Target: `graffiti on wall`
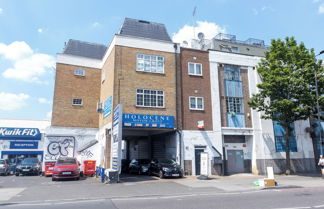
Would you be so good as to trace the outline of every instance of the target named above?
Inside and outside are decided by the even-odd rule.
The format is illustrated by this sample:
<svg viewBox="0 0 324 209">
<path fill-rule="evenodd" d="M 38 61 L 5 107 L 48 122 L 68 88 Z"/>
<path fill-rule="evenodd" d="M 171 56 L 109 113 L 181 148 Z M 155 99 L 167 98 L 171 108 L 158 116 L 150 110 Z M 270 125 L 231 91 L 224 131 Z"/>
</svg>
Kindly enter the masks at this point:
<svg viewBox="0 0 324 209">
<path fill-rule="evenodd" d="M 44 160 L 49 161 L 53 161 L 57 160 L 60 156 L 65 157 L 74 157 L 75 143 L 75 138 L 70 136 L 68 137 L 56 136 L 58 137 L 47 137 L 45 141 Z"/>
</svg>

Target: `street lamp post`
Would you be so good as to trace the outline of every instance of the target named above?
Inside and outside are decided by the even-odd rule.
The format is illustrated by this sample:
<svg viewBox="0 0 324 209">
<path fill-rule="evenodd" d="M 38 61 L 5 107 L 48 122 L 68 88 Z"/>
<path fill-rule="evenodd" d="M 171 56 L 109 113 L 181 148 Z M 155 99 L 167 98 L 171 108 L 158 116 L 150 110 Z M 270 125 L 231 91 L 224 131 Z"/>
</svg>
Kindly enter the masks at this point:
<svg viewBox="0 0 324 209">
<path fill-rule="evenodd" d="M 320 155 L 324 156 L 323 155 L 322 139 L 321 122 L 320 115 L 321 111 L 319 103 L 319 99 L 318 86 L 317 71 L 315 67 L 315 85 L 316 99 L 317 113 L 317 117 L 319 128 L 319 133 L 320 149 Z M 321 50 L 323 51 L 319 51 L 321 52 L 314 57 L 316 57 L 322 54 L 324 54 L 324 50 Z"/>
</svg>

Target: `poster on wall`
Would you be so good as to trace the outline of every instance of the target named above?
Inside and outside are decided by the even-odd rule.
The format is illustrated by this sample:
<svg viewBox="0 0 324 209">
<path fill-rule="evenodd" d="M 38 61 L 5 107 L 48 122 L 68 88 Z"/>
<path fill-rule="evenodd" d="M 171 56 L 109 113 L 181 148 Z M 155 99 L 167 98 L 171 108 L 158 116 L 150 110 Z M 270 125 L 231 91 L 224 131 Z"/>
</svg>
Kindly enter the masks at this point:
<svg viewBox="0 0 324 209">
<path fill-rule="evenodd" d="M 113 118 L 113 125 L 111 143 L 111 169 L 115 171 L 121 172 L 121 160 L 122 154 L 121 150 L 122 132 L 122 104 L 120 104 L 114 109 Z"/>
<path fill-rule="evenodd" d="M 45 138 L 44 147 L 44 161 L 55 161 L 60 157 L 74 157 L 75 149 L 75 138 L 72 136 L 48 136 Z"/>
</svg>

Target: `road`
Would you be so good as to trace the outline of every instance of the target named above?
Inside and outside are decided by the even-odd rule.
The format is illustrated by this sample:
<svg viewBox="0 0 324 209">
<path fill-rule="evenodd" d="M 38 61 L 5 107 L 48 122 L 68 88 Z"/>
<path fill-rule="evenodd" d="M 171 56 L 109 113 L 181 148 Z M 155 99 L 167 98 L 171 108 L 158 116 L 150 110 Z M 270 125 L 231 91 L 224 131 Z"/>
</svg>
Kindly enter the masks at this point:
<svg viewBox="0 0 324 209">
<path fill-rule="evenodd" d="M 5 209 L 16 208 L 27 209 L 31 208 L 35 209 L 42 208 L 94 208 L 99 209 L 103 208 L 108 209 L 146 209 L 150 208 L 165 209 L 194 209 L 209 208 L 230 209 L 234 208 L 251 209 L 279 209 L 287 208 L 291 209 L 324 208 L 324 187 L 297 187 L 262 190 L 258 189 L 234 192 L 223 191 L 212 187 L 194 188 L 181 184 L 181 180 L 165 180 L 161 181 L 153 178 L 142 182 L 129 182 L 113 185 L 108 185 L 102 184 L 91 178 L 80 181 L 69 181 L 51 182 L 49 178 L 39 177 L 0 177 L 0 195 L 2 190 L 11 190 L 24 189 L 7 200 L 0 202 L 0 207 Z"/>
</svg>

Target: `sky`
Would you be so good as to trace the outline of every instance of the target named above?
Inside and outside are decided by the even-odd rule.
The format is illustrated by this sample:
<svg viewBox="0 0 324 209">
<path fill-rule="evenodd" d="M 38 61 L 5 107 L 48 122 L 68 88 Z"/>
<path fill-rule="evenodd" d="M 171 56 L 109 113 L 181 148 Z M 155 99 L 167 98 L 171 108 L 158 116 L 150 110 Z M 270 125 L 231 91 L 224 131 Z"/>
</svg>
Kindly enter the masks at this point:
<svg viewBox="0 0 324 209">
<path fill-rule="evenodd" d="M 206 38 L 211 38 L 221 32 L 236 35 L 237 40 L 245 40 L 249 38 L 262 39 L 269 46 L 271 39 L 285 38 L 287 36 L 294 36 L 298 42 L 304 42 L 307 48 L 314 48 L 316 53 L 324 49 L 324 0 L 246 0 L 242 1 L 236 0 L 159 0 L 153 1 L 139 0 L 135 1 L 129 0 L 112 1 L 108 0 L 5 0 L 0 0 L 0 118 L 49 120 L 51 116 L 54 87 L 56 54 L 62 52 L 65 43 L 70 39 L 92 42 L 108 45 L 114 36 L 119 30 L 125 17 L 161 23 L 165 24 L 170 35 L 175 42 L 181 43 L 196 36 L 193 32 L 203 32 Z"/>
</svg>

